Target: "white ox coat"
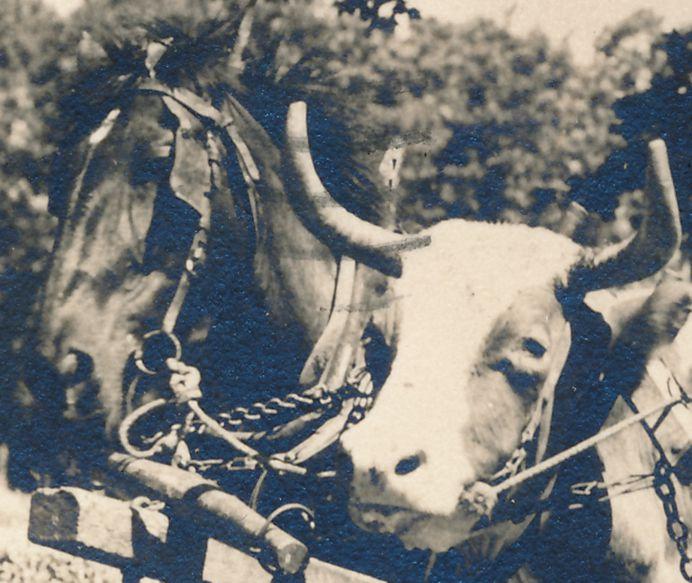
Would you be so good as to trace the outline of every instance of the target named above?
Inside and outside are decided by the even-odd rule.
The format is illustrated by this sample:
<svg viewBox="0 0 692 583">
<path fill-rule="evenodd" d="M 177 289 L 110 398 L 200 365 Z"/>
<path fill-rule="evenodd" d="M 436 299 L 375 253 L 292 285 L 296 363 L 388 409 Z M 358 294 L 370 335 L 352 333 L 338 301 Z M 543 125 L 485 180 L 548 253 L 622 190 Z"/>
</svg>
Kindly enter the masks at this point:
<svg viewBox="0 0 692 583">
<path fill-rule="evenodd" d="M 459 498 L 465 487 L 488 475 L 478 475 L 495 467 L 519 444 L 520 436 L 534 403 L 522 401 L 502 374 L 488 368 L 489 346 L 506 342 L 504 338 L 493 338 L 498 322 L 518 320 L 519 334 L 509 334 L 506 345 L 498 349 L 518 370 L 549 369 L 556 328 L 565 331 L 564 320 L 554 296 L 555 285 L 565 280 L 571 268 L 582 258 L 583 249 L 566 237 L 541 228 L 451 220 L 427 229 L 431 245 L 403 254 L 403 275 L 394 284 L 399 326 L 395 343 L 396 355 L 391 372 L 367 418 L 343 435 L 342 444 L 354 464 L 351 510 L 355 522 L 367 528 L 398 535 L 407 547 L 429 548 L 440 553 L 459 543 L 478 517 L 470 516 L 459 507 Z M 543 359 L 522 352 L 515 340 L 530 337 L 548 349 Z M 416 455 L 421 465 L 405 475 L 396 471 L 397 464 Z M 475 449 L 486 449 L 481 471 Z M 477 423 L 489 424 L 484 433 L 473 432 Z M 538 294 L 539 301 L 529 302 L 525 311 L 523 302 Z M 480 435 L 489 436 L 492 443 L 481 443 Z"/>
</svg>

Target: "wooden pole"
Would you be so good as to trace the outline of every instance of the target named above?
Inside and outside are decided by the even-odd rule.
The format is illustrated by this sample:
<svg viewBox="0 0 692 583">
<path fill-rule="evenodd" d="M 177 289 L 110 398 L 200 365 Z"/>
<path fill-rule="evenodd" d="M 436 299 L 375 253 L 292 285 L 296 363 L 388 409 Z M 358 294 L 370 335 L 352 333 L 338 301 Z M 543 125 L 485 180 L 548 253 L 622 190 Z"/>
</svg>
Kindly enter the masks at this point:
<svg viewBox="0 0 692 583">
<path fill-rule="evenodd" d="M 113 453 L 109 458 L 109 465 L 119 473 L 153 491 L 190 518 L 227 526 L 232 523 L 237 529 L 239 534 L 267 548 L 273 553 L 276 564 L 285 574 L 297 574 L 303 567 L 307 559 L 308 551 L 305 545 L 275 525 L 267 523 L 266 519 L 236 497 L 219 489 L 216 484 L 199 476 L 183 470 L 144 459 L 138 459 L 119 453 Z"/>
<path fill-rule="evenodd" d="M 108 497 L 102 494 L 75 488 L 39 489 L 32 496 L 29 530 L 29 537 L 32 542 L 56 549 L 90 560 L 98 561 L 122 569 L 125 583 L 138 583 L 148 577 L 172 583 L 190 580 L 212 583 L 270 583 L 279 579 L 266 572 L 256 559 L 221 541 L 211 538 L 205 526 L 194 523 L 181 513 L 169 511 L 165 514 L 159 510 Z M 304 571 L 304 583 L 384 583 L 379 580 L 311 557 Z M 179 564 L 171 564 L 177 557 Z"/>
</svg>

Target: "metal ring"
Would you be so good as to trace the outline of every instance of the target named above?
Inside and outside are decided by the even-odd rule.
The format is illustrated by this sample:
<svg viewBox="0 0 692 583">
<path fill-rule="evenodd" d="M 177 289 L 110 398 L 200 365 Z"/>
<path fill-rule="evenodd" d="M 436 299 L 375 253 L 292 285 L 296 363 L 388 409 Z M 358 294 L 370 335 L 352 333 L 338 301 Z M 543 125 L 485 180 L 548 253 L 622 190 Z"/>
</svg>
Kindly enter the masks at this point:
<svg viewBox="0 0 692 583">
<path fill-rule="evenodd" d="M 290 511 L 296 510 L 300 511 L 301 516 L 311 530 L 315 530 L 315 514 L 313 510 L 299 503 L 287 503 L 277 508 L 268 515 L 265 523 L 256 536 L 258 539 L 262 539 L 266 534 L 270 527 L 274 525 L 274 521 L 283 514 Z"/>
<path fill-rule="evenodd" d="M 143 337 L 140 346 L 134 351 L 134 363 L 141 372 L 150 376 L 153 376 L 161 372 L 147 367 L 143 360 L 145 343 L 152 338 L 162 335 L 166 337 L 172 342 L 175 351 L 172 358 L 179 360 L 182 355 L 182 346 L 180 341 L 174 333 L 165 331 L 160 329 L 156 329 L 146 333 Z"/>
<path fill-rule="evenodd" d="M 139 449 L 130 442 L 129 435 L 129 431 L 138 420 L 155 409 L 165 406 L 169 403 L 164 398 L 159 398 L 139 407 L 127 415 L 122 421 L 118 430 L 118 435 L 120 443 L 124 450 L 130 455 L 139 459 L 145 459 L 154 455 L 160 451 L 161 443 L 166 436 L 163 436 L 147 449 Z"/>
</svg>

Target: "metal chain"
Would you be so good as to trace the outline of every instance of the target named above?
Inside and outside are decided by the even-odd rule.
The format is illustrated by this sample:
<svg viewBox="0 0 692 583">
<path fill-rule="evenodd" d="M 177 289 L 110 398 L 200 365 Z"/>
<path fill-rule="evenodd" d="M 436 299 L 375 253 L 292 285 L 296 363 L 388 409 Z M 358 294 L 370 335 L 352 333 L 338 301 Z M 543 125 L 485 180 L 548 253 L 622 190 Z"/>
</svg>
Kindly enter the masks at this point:
<svg viewBox="0 0 692 583">
<path fill-rule="evenodd" d="M 273 397 L 263 402 L 256 402 L 248 406 L 238 406 L 229 411 L 218 414 L 220 424 L 237 430 L 250 423 L 273 422 L 277 416 L 288 411 L 296 413 L 303 411 L 313 411 L 318 408 L 329 408 L 335 405 L 337 398 L 335 394 L 324 391 L 318 386 L 309 389 L 301 393 L 292 392 L 282 397 Z"/>
<path fill-rule="evenodd" d="M 374 402 L 374 386 L 371 374 L 364 365 L 352 370 L 347 379 L 345 387 L 347 394 L 355 393 L 354 403 L 344 427 L 344 431 L 363 420 L 365 416 L 371 408 Z"/>
<path fill-rule="evenodd" d="M 671 478 L 675 469 L 669 460 L 665 451 L 655 434 L 655 429 L 660 425 L 660 421 L 667 413 L 669 409 L 665 409 L 658 420 L 652 428 L 646 420 L 641 419 L 641 425 L 659 456 L 653 471 L 653 488 L 662 505 L 666 519 L 667 534 L 675 545 L 680 557 L 679 569 L 684 579 L 688 582 L 692 582 L 692 558 L 688 551 L 688 542 L 689 528 L 681 519 L 677 505 L 675 486 Z M 692 402 L 691 398 L 677 380 L 673 377 L 680 394 L 680 402 L 686 407 Z M 621 394 L 626 404 L 634 413 L 638 413 L 638 409 L 630 397 Z"/>
<path fill-rule="evenodd" d="M 282 397 L 273 397 L 263 402 L 256 402 L 248 406 L 239 406 L 229 411 L 215 414 L 216 419 L 201 411 L 193 411 L 193 415 L 188 415 L 184 424 L 176 423 L 168 434 L 159 431 L 155 436 L 140 438 L 143 443 L 153 442 L 148 449 L 142 450 L 132 445 L 129 435 L 133 425 L 150 411 L 166 405 L 170 401 L 162 398 L 137 408 L 125 417 L 118 430 L 122 446 L 127 452 L 136 457 L 148 458 L 166 449 L 176 452 L 190 434 L 207 432 L 211 423 L 217 427 L 210 432 L 218 437 L 220 432 L 237 444 L 244 444 L 246 437 L 254 435 L 256 439 L 275 433 L 307 413 L 322 412 L 341 405 L 346 399 L 353 399 L 354 403 L 344 427 L 355 424 L 363 418 L 374 402 L 374 388 L 370 374 L 363 365 L 353 370 L 342 387 L 335 391 L 329 391 L 319 384 L 299 393 L 294 392 Z M 235 458 L 229 462 L 225 460 L 192 460 L 188 449 L 186 454 L 177 460 L 184 467 L 196 467 L 199 471 L 214 466 L 223 466 L 229 469 L 255 469 L 258 464 L 257 456 Z M 199 407 L 196 401 L 201 395 L 198 381 L 190 394 L 180 387 L 173 389 L 176 395 L 175 402 L 179 404 L 185 402 L 191 407 Z M 273 425 L 270 432 L 267 427 L 257 430 L 257 425 L 262 423 Z M 291 419 L 279 419 L 280 414 L 291 412 Z M 285 464 L 280 464 L 283 469 L 301 470 L 296 467 L 284 468 Z M 269 464 L 277 465 L 281 462 L 271 459 Z M 248 424 L 254 425 L 254 430 L 249 430 Z"/>
<path fill-rule="evenodd" d="M 514 451 L 501 470 L 492 476 L 491 483 L 495 483 L 503 479 L 516 475 L 520 470 L 524 468 L 530 451 L 535 445 L 535 439 L 540 423 L 543 410 L 546 404 L 545 399 L 542 398 L 537 405 L 529 422 L 524 429 L 521 436 L 520 444 Z"/>
<path fill-rule="evenodd" d="M 350 427 L 363 419 L 374 403 L 374 387 L 371 375 L 365 366 L 354 368 L 350 373 L 343 387 L 331 393 L 319 384 L 300 393 L 293 392 L 281 397 L 273 397 L 265 401 L 254 403 L 248 406 L 238 406 L 229 411 L 223 412 L 218 414 L 219 423 L 236 431 L 244 428 L 249 424 L 273 423 L 282 413 L 291 412 L 297 414 L 301 412 L 310 412 L 320 409 L 327 409 L 337 407 L 346 399 L 354 397 L 354 403 L 345 427 Z"/>
<path fill-rule="evenodd" d="M 654 467 L 654 491 L 661 501 L 666 518 L 666 523 L 668 535 L 675 545 L 680 556 L 680 562 L 679 566 L 681 573 L 686 581 L 692 581 L 692 558 L 688 551 L 688 541 L 689 529 L 680 516 L 676 501 L 676 492 L 674 484 L 671 478 L 674 470 L 666 456 L 661 456 Z"/>
<path fill-rule="evenodd" d="M 514 451 L 501 470 L 492 476 L 492 482 L 494 482 L 517 474 L 525 465 L 528 454 L 528 448 L 533 439 L 533 435 L 527 437 L 525 433 L 522 437 L 520 444 Z"/>
</svg>

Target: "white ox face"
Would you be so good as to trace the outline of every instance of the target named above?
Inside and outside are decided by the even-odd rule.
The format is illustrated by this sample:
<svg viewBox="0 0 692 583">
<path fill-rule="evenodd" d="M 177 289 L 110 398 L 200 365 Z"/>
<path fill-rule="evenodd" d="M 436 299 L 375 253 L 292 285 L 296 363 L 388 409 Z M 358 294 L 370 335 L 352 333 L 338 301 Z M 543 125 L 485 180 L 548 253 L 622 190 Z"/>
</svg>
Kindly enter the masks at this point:
<svg viewBox="0 0 692 583">
<path fill-rule="evenodd" d="M 371 411 L 362 422 L 342 435 L 342 444 L 354 464 L 350 509 L 353 520 L 365 529 L 397 535 L 405 545 L 442 552 L 463 541 L 480 517 L 458 503 L 463 490 L 478 480 L 486 480 L 501 467 L 520 442 L 520 437 L 550 371 L 564 365 L 564 349 L 569 331 L 554 292 L 581 256 L 582 249 L 566 238 L 544 230 L 522 226 L 475 223 L 459 220 L 443 222 L 427 231 L 433 241 L 429 247 L 403 254 L 403 276 L 394 284 L 400 317 L 394 365 Z"/>
</svg>

